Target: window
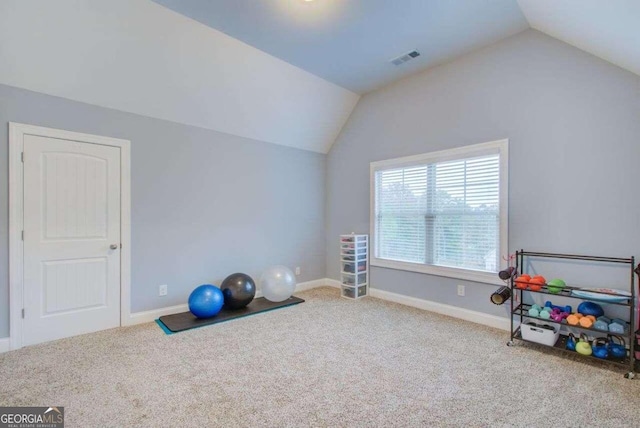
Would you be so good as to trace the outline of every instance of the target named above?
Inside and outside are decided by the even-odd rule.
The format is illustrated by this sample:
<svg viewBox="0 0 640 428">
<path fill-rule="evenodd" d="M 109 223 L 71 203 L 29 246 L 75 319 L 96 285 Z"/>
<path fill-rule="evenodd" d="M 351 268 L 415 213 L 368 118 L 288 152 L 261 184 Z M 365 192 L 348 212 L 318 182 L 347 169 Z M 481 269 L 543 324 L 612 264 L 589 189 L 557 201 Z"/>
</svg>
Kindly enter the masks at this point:
<svg viewBox="0 0 640 428">
<path fill-rule="evenodd" d="M 372 265 L 429 273 L 491 283 L 500 283 L 495 273 L 501 269 L 501 255 L 507 253 L 507 204 L 508 140 L 504 140 L 427 154 L 371 163 L 371 209 Z"/>
</svg>

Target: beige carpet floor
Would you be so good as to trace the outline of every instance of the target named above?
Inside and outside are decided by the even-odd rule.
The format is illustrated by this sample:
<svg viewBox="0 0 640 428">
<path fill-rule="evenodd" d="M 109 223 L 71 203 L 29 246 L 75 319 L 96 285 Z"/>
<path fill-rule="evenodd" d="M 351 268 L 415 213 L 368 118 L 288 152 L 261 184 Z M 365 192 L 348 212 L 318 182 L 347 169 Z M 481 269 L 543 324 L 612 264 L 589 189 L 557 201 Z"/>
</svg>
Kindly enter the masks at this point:
<svg viewBox="0 0 640 428">
<path fill-rule="evenodd" d="M 625 380 L 621 372 L 600 365 L 586 364 L 524 346 L 506 347 L 506 332 L 371 298 L 355 302 L 340 298 L 337 289 L 321 288 L 299 294 L 307 303 L 234 321 L 167 336 L 153 323 L 106 331 L 29 347 L 0 355 L 0 405 L 64 405 L 68 427 L 191 426 L 199 427 L 312 426 L 332 427 L 413 426 L 640 427 L 640 380 Z"/>
</svg>

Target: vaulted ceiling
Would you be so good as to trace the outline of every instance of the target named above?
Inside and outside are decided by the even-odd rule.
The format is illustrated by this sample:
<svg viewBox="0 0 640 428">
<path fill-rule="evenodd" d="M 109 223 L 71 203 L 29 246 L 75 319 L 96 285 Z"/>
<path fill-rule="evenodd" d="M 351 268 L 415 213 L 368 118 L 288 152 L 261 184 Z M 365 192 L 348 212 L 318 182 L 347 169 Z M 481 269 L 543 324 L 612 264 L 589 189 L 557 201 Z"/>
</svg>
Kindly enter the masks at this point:
<svg viewBox="0 0 640 428">
<path fill-rule="evenodd" d="M 332 82 L 358 93 L 365 93 L 419 70 L 441 63 L 524 30 L 529 26 L 515 0 L 316 0 L 309 2 L 302 0 L 285 0 L 267 1 L 245 0 L 216 1 L 206 0 L 153 0 L 172 9 Z M 420 57 L 397 67 L 389 63 L 391 59 L 415 49 L 421 53 Z"/>
<path fill-rule="evenodd" d="M 579 48 L 639 75 L 640 75 L 640 0 L 517 0 L 531 27 Z"/>
<path fill-rule="evenodd" d="M 328 151 L 358 100 L 358 95 L 231 37 L 147 0 L 54 0 L 0 0 L 0 83 L 100 106 L 209 129 L 262 141 L 324 153 Z"/>
<path fill-rule="evenodd" d="M 161 4 L 343 87 L 361 94 L 373 90 L 405 76 L 447 61 L 532 27 L 635 72 L 640 74 L 640 0 L 333 0 L 278 0 L 266 1 L 244 0 L 217 1 L 205 0 L 153 0 Z M 421 53 L 420 57 L 399 66 L 392 65 L 389 60 L 415 49 Z"/>
<path fill-rule="evenodd" d="M 205 0 L 120 0 L 98 1 L 74 0 L 1 0 L 0 13 L 0 83 L 101 106 L 210 129 L 249 138 L 323 153 L 327 152 L 362 94 L 414 73 L 439 64 L 532 27 L 640 75 L 640 0 Z M 391 64 L 390 59 L 416 49 L 421 56 L 398 66 Z"/>
</svg>

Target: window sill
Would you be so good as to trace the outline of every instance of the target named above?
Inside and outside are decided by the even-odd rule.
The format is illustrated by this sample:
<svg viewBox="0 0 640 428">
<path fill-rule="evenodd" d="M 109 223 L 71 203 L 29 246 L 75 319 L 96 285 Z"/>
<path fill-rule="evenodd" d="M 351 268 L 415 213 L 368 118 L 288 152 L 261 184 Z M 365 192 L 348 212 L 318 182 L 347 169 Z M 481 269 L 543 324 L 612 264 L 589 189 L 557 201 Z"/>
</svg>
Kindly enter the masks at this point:
<svg viewBox="0 0 640 428">
<path fill-rule="evenodd" d="M 463 269 L 452 268 L 439 266 L 425 265 L 413 263 L 374 258 L 372 257 L 370 261 L 370 266 L 428 274 L 438 276 L 453 278 L 482 283 L 497 285 L 504 285 L 503 281 L 499 279 L 497 273 L 493 273 Z"/>
</svg>

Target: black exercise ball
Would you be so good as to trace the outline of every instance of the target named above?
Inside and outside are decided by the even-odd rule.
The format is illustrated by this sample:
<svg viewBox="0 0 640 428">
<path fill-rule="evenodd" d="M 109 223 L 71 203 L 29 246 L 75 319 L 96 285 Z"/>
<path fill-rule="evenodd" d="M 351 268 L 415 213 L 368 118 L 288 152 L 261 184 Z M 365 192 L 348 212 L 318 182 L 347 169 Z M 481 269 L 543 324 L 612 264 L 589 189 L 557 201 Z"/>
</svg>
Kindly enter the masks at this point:
<svg viewBox="0 0 640 428">
<path fill-rule="evenodd" d="M 255 283 L 251 277 L 243 273 L 234 273 L 225 278 L 220 287 L 224 297 L 224 306 L 229 309 L 239 309 L 245 307 L 254 299 L 256 291 Z"/>
</svg>

